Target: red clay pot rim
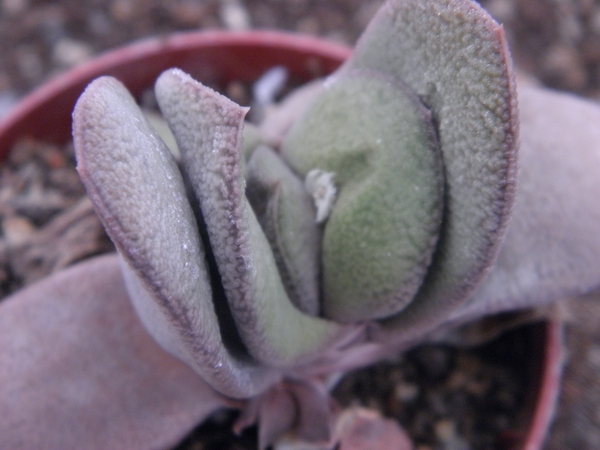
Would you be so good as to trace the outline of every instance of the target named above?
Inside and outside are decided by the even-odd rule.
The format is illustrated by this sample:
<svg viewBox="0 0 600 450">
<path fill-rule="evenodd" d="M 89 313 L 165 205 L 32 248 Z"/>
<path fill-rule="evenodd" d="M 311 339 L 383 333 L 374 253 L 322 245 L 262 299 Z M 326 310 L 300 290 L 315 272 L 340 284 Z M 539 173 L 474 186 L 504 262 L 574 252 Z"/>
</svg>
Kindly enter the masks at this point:
<svg viewBox="0 0 600 450">
<path fill-rule="evenodd" d="M 18 139 L 28 136 L 56 143 L 65 143 L 70 137 L 71 112 L 77 98 L 89 82 L 101 75 L 111 75 L 120 79 L 131 89 L 131 84 L 150 86 L 159 73 L 170 67 L 176 66 L 186 70 L 186 64 L 179 64 L 178 58 L 200 52 L 213 54 L 213 60 L 217 51 L 227 60 L 227 52 L 222 49 L 235 49 L 246 60 L 252 61 L 252 52 L 258 52 L 262 57 L 271 51 L 277 56 L 272 59 L 271 65 L 282 64 L 276 59 L 281 55 L 286 55 L 290 71 L 307 79 L 314 75 L 308 67 L 302 67 L 302 58 L 316 58 L 321 65 L 324 75 L 332 71 L 351 55 L 351 49 L 343 45 L 310 36 L 271 31 L 254 31 L 245 32 L 205 31 L 173 34 L 167 37 L 149 38 L 105 53 L 84 64 L 53 78 L 22 99 L 0 122 L 0 162 Z M 513 449 L 540 450 L 551 424 L 560 389 L 561 373 L 563 359 L 562 328 L 561 323 L 549 322 L 544 324 L 544 352 L 531 420 L 526 430 L 516 432 Z M 248 80 L 257 76 L 269 67 L 262 64 L 247 64 L 241 78 Z M 135 70 L 146 69 L 142 79 L 131 71 L 132 66 Z M 202 66 L 197 61 L 187 60 L 190 65 Z M 51 118 L 51 126 L 43 125 Z M 134 94 L 140 94 L 139 90 L 133 87 Z"/>
<path fill-rule="evenodd" d="M 253 51 L 281 53 L 293 52 L 298 57 L 291 61 L 291 71 L 297 73 L 303 71 L 297 64 L 301 56 L 312 55 L 322 62 L 325 72 L 330 72 L 349 56 L 352 50 L 344 45 L 305 35 L 268 31 L 230 32 L 220 31 L 178 33 L 165 37 L 147 38 L 105 53 L 87 62 L 48 81 L 21 100 L 0 122 L 0 158 L 3 158 L 18 138 L 27 134 L 37 138 L 45 138 L 52 142 L 64 142 L 64 122 L 57 128 L 41 129 L 35 126 L 27 130 L 23 130 L 23 123 L 30 121 L 40 123 L 50 115 L 50 110 L 62 117 L 68 112 L 69 121 L 75 101 L 87 84 L 95 78 L 102 75 L 112 75 L 124 82 L 128 87 L 132 83 L 143 83 L 148 87 L 161 71 L 174 66 L 184 57 L 194 52 L 214 52 L 223 48 L 236 48 L 251 55 Z M 143 80 L 131 81 L 131 65 L 146 68 Z M 254 75 L 252 65 L 248 63 L 243 76 Z M 157 63 L 157 58 L 167 56 L 163 63 Z M 182 69 L 194 63 L 188 60 Z M 258 65 L 254 70 L 266 70 Z M 305 71 L 304 76 L 309 77 L 309 72 Z"/>
<path fill-rule="evenodd" d="M 544 323 L 544 342 L 545 342 L 540 384 L 530 425 L 523 443 L 523 450 L 535 450 L 542 449 L 545 441 L 548 436 L 558 403 L 565 355 L 564 342 L 564 326 L 560 321 Z"/>
</svg>

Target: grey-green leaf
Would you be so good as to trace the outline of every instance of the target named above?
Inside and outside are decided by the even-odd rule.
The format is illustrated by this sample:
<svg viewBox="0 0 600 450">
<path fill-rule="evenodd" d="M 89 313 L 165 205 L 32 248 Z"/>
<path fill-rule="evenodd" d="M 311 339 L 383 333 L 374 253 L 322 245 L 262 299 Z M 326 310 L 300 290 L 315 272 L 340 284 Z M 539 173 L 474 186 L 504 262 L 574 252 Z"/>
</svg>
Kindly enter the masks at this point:
<svg viewBox="0 0 600 450">
<path fill-rule="evenodd" d="M 333 180 L 337 188 L 338 197 L 325 227 L 323 242 L 323 310 L 325 315 L 343 323 L 385 317 L 401 310 L 412 300 L 422 283 L 433 254 L 441 223 L 443 204 L 443 168 L 434 126 L 429 113 L 410 90 L 398 80 L 372 71 L 355 70 L 336 75 L 326 81 L 322 94 L 292 128 L 283 144 L 282 153 L 287 162 L 304 177 L 316 168 L 335 173 Z"/>
<path fill-rule="evenodd" d="M 212 300 L 213 295 L 197 224 L 188 200 L 181 175 L 169 151 L 147 122 L 134 100 L 123 85 L 113 78 L 103 77 L 92 82 L 79 99 L 74 112 L 74 139 L 79 172 L 97 212 L 125 262 L 124 272 L 127 276 L 132 301 L 145 326 L 163 347 L 195 369 L 205 380 L 222 393 L 235 397 L 254 395 L 265 389 L 278 375 L 252 361 L 235 358 L 224 346 Z"/>
<path fill-rule="evenodd" d="M 271 148 L 264 146 L 258 146 L 247 165 L 247 196 L 270 243 L 283 281 L 291 301 L 302 311 L 316 317 L 320 310 L 320 293 L 319 284 L 320 278 L 322 229 L 315 221 L 316 212 L 311 196 L 307 193 L 303 183 Z"/>
<path fill-rule="evenodd" d="M 213 252 L 231 311 L 240 334 L 250 353 L 260 361 L 275 366 L 284 367 L 300 363 L 336 340 L 344 330 L 340 325 L 304 314 L 294 307 L 287 296 L 268 242 L 245 196 L 245 185 L 241 165 L 241 137 L 244 117 L 247 110 L 199 83 L 180 70 L 172 69 L 162 74 L 156 82 L 156 92 L 160 107 L 176 137 L 185 167 L 201 207 Z"/>
<path fill-rule="evenodd" d="M 432 110 L 437 124 L 444 161 L 446 187 L 444 223 L 440 240 L 428 277 L 414 302 L 396 318 L 385 325 L 397 340 L 409 339 L 433 327 L 468 298 L 484 276 L 496 257 L 506 229 L 515 194 L 517 136 L 518 132 L 517 101 L 510 59 L 502 28 L 476 2 L 467 0 L 388 0 L 375 17 L 359 42 L 345 69 L 363 68 L 376 70 L 404 80 Z"/>
</svg>

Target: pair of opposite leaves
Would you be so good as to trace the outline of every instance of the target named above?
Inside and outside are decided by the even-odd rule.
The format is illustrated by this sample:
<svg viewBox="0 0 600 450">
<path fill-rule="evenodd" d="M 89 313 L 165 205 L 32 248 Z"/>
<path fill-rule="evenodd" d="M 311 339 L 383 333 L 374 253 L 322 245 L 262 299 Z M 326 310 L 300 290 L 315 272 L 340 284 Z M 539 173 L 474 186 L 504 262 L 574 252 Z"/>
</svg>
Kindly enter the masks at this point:
<svg viewBox="0 0 600 450">
<path fill-rule="evenodd" d="M 496 254 L 514 196 L 516 129 L 516 103 L 509 61 L 500 28 L 472 2 L 389 2 L 385 4 L 363 37 L 350 61 L 324 83 L 320 94 L 287 135 L 278 154 L 264 147 L 252 151 L 246 166 L 242 158 L 242 129 L 245 110 L 206 88 L 178 70 L 168 71 L 157 80 L 156 93 L 162 111 L 175 135 L 182 155 L 182 174 L 160 138 L 149 127 L 130 95 L 116 80 L 102 78 L 93 83 L 82 96 L 75 111 L 74 135 L 81 176 L 107 229 L 125 262 L 124 272 L 133 303 L 147 328 L 165 348 L 195 368 L 214 388 L 232 397 L 247 397 L 262 391 L 282 372 L 316 358 L 323 359 L 323 352 L 356 336 L 362 322 L 380 318 L 380 334 L 394 336 L 394 343 L 419 338 L 439 322 L 472 292 Z M 321 238 L 319 226 L 314 224 L 314 210 L 300 179 L 315 169 L 333 172 L 339 195 Z M 187 183 L 196 199 L 189 203 Z M 252 206 L 246 198 L 245 174 Z M 420 99 L 433 110 L 433 118 Z"/>
<path fill-rule="evenodd" d="M 171 157 L 151 134 L 133 132 L 148 129 L 124 90 L 104 78 L 89 88 L 78 105 L 76 138 L 106 149 L 107 143 L 125 144 L 134 154 L 95 154 L 94 164 L 107 169 L 85 173 L 86 161 L 81 162 L 94 201 L 115 241 L 130 243 L 122 248 L 130 293 L 126 295 L 114 257 L 101 258 L 77 266 L 14 295 L 0 306 L 0 366 L 2 418 L 0 441 L 10 448 L 78 448 L 82 442 L 98 448 L 164 448 L 174 445 L 190 428 L 224 405 L 241 408 L 264 398 L 266 406 L 286 375 L 299 388 L 322 378 L 309 375 L 336 373 L 373 361 L 373 354 L 364 353 L 366 335 L 352 335 L 360 326 L 344 325 L 350 336 L 342 347 L 334 345 L 310 357 L 311 345 L 324 342 L 311 336 L 291 353 L 266 354 L 267 364 L 239 349 L 243 338 L 233 339 L 240 317 L 248 320 L 239 329 L 252 331 L 263 312 L 242 310 L 233 319 L 227 306 L 217 315 L 211 302 L 196 304 L 185 299 L 210 299 L 207 283 L 195 283 L 202 271 L 186 237 L 193 231 L 169 218 L 193 209 L 186 196 L 166 205 L 156 200 L 175 197 L 169 188 L 183 183 Z M 519 89 L 519 117 L 502 30 L 474 3 L 464 0 L 388 0 L 361 40 L 352 59 L 339 71 L 339 79 L 377 72 L 376 80 L 394 79 L 392 86 L 405 82 L 434 113 L 443 162 L 444 182 L 442 226 L 432 261 L 414 300 L 398 315 L 368 322 L 371 333 L 366 340 L 390 352 L 420 341 L 428 331 L 501 311 L 531 306 L 597 288 L 600 210 L 595 193 L 600 191 L 600 179 L 594 172 L 600 165 L 600 107 L 571 97 L 534 89 Z M 261 418 L 260 434 L 272 437 L 294 426 L 297 417 L 327 408 L 327 396 L 307 398 L 306 389 Z M 160 343 L 201 374 L 201 378 L 158 348 L 140 326 L 128 302 L 133 299 L 149 330 Z M 521 125 L 519 189 L 507 234 L 502 238 L 514 194 L 516 123 Z M 113 203 L 103 203 L 103 190 L 94 188 L 93 183 L 121 195 L 121 214 L 115 214 Z M 128 158 L 163 166 L 161 183 L 143 166 L 127 165 Z M 292 311 L 293 320 L 279 315 L 271 326 L 280 329 L 302 316 L 286 305 L 277 305 L 277 311 Z M 139 203 L 138 180 L 157 188 L 146 203 Z M 267 331 L 258 349 L 276 350 L 281 343 L 267 340 L 275 334 Z M 135 215 L 141 228 L 120 228 L 124 218 Z M 217 278 L 217 262 L 208 251 L 209 276 Z M 227 396 L 248 398 L 250 402 L 235 402 L 212 390 L 204 381 Z M 234 107 L 234 130 L 238 130 L 244 113 Z M 230 139 L 213 125 L 215 143 Z M 157 145 L 159 151 L 140 157 L 145 145 Z M 112 88 L 120 100 L 116 106 L 106 101 Z M 113 186 L 113 169 L 124 175 Z M 358 348 L 350 362 L 343 353 Z M 223 107 L 220 99 L 203 107 Z M 155 220 L 162 207 L 166 221 Z M 210 288 L 225 288 L 220 278 Z M 300 319 L 307 324 L 318 320 L 311 316 Z M 306 293 L 289 294 L 301 299 Z M 313 138 L 309 132 L 299 138 Z"/>
</svg>

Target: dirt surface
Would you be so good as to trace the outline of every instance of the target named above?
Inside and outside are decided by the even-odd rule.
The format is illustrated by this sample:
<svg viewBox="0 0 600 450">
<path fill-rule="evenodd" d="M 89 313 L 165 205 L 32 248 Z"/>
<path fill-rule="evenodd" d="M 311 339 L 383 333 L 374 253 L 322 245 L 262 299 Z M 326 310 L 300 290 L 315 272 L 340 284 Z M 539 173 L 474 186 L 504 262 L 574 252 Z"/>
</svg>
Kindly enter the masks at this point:
<svg viewBox="0 0 600 450">
<path fill-rule="evenodd" d="M 167 2 L 156 0 L 74 0 L 52 1 L 30 0 L 0 0 L 0 117 L 23 95 L 54 75 L 85 61 L 102 51 L 147 36 L 194 29 L 225 28 L 272 28 L 307 33 L 352 45 L 381 2 L 377 0 L 220 0 L 175 0 Z M 488 0 L 481 3 L 504 25 L 518 68 L 542 83 L 555 88 L 567 90 L 600 100 L 600 2 L 592 0 Z M 600 337 L 597 330 L 600 316 L 600 303 L 595 298 L 566 303 L 569 320 L 566 343 L 569 353 L 564 392 L 554 430 L 547 447 L 551 449 L 575 448 L 579 450 L 600 448 L 600 382 Z M 20 240 L 19 233 L 34 230 L 25 223 L 2 224 L 4 235 L 11 226 L 18 232 L 12 237 Z M 87 206 L 73 198 L 69 208 L 74 208 L 74 217 L 86 216 Z M 81 248 L 70 260 L 76 260 L 90 251 Z M 65 225 L 60 223 L 52 233 L 65 233 Z M 67 177 L 59 183 L 70 183 Z M 61 260 L 55 264 L 69 263 Z"/>
</svg>

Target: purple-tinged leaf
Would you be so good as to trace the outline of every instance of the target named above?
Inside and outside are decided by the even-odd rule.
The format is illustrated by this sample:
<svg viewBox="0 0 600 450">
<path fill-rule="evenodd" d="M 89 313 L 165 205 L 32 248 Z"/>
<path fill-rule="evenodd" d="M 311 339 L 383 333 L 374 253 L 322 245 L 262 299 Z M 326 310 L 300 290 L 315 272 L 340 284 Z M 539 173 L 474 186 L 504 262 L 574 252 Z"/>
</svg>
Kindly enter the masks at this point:
<svg viewBox="0 0 600 450">
<path fill-rule="evenodd" d="M 172 69 L 162 74 L 156 82 L 156 93 L 161 110 L 175 135 L 182 154 L 183 165 L 189 177 L 205 221 L 210 243 L 230 309 L 242 339 L 252 356 L 264 363 L 274 366 L 283 367 L 300 364 L 334 342 L 348 330 L 336 324 L 304 314 L 294 307 L 287 296 L 268 242 L 245 196 L 245 185 L 241 163 L 241 138 L 244 117 L 247 110 L 199 83 L 178 69 Z"/>
<path fill-rule="evenodd" d="M 355 52 L 343 70 L 362 68 L 376 70 L 401 79 L 409 85 L 432 111 L 436 121 L 443 155 L 446 184 L 444 223 L 437 251 L 422 289 L 408 308 L 395 318 L 385 323 L 382 339 L 387 340 L 392 336 L 397 341 L 412 339 L 434 327 L 469 297 L 482 279 L 497 255 L 507 226 L 515 194 L 517 137 L 518 133 L 517 101 L 510 59 L 502 28 L 473 0 L 388 0 L 376 15 L 358 43 Z"/>
<path fill-rule="evenodd" d="M 259 423 L 259 449 L 263 450 L 280 439 L 284 434 L 292 435 L 301 442 L 327 444 L 332 438 L 334 423 L 334 418 L 337 407 L 323 383 L 318 379 L 285 380 L 274 386 L 267 392 L 259 397 L 250 400 L 243 409 L 241 415 L 234 425 L 234 431 L 241 432 L 244 428 L 257 422 Z"/>
<path fill-rule="evenodd" d="M 249 360 L 234 357 L 224 345 L 213 301 L 213 293 L 195 217 L 188 200 L 182 177 L 169 151 L 149 125 L 126 88 L 115 79 L 104 77 L 93 82 L 80 97 L 74 112 L 74 139 L 79 172 L 89 195 L 107 231 L 126 263 L 124 274 L 136 274 L 127 278 L 133 304 L 148 330 L 164 348 L 191 366 L 210 384 L 224 394 L 234 397 L 255 395 L 270 385 L 279 376 Z"/>
<path fill-rule="evenodd" d="M 600 191 L 600 105 L 568 95 L 535 88 L 519 88 L 519 102 L 521 125 L 520 170 L 517 197 L 508 231 L 497 260 L 487 277 L 468 303 L 453 315 L 452 322 L 463 322 L 487 315 L 509 310 L 533 307 L 569 297 L 582 295 L 600 287 L 600 267 L 597 262 L 600 251 L 600 202 L 598 198 Z"/>
<path fill-rule="evenodd" d="M 262 450 L 266 449 L 274 441 L 293 428 L 297 418 L 297 404 L 290 391 L 285 384 L 279 383 L 260 396 L 250 399 L 242 411 L 239 417 L 234 424 L 233 431 L 239 434 L 248 427 L 258 423 L 258 448 Z"/>
<path fill-rule="evenodd" d="M 287 381 L 290 391 L 292 392 L 297 405 L 298 416 L 294 431 L 298 437 L 306 441 L 313 442 L 324 442 L 331 439 L 333 430 L 333 415 L 335 403 L 330 396 L 323 383 L 318 380 L 303 379 L 305 380 L 293 380 Z"/>
<path fill-rule="evenodd" d="M 4 300 L 0 307 L 0 449 L 100 449 L 125 450 L 170 448 L 212 412 L 223 407 L 239 406 L 217 393 L 189 367 L 162 350 L 141 324 L 130 303 L 121 275 L 118 256 L 112 255 L 89 260 L 35 284 Z"/>
</svg>

